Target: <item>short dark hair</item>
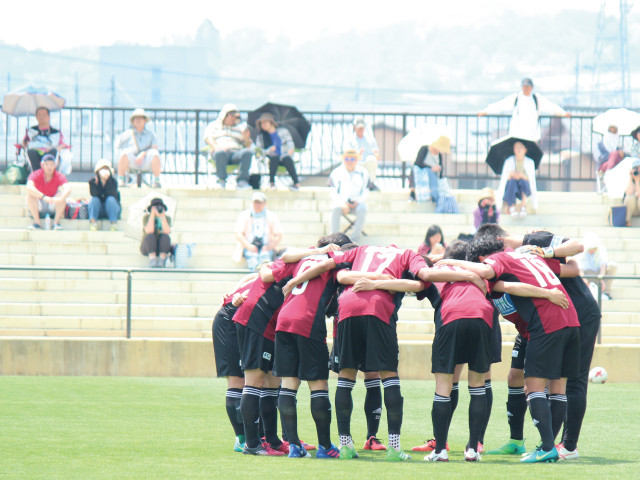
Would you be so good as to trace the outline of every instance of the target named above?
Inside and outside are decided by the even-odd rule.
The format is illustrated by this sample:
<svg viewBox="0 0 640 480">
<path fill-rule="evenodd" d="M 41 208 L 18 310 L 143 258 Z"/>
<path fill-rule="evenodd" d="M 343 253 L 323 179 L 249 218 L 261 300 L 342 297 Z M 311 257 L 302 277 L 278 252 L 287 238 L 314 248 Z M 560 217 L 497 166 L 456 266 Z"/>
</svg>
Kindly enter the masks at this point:
<svg viewBox="0 0 640 480">
<path fill-rule="evenodd" d="M 427 256 L 425 255 L 421 255 L 421 256 L 425 261 L 425 262 L 429 268 L 432 268 L 434 265 L 433 261 Z"/>
<path fill-rule="evenodd" d="M 488 223 L 480 226 L 475 234 L 474 238 L 477 238 L 483 236 L 499 237 L 503 237 L 507 236 L 507 232 L 499 225 L 495 223 Z"/>
<path fill-rule="evenodd" d="M 50 115 L 50 111 L 48 107 L 44 106 L 38 106 L 35 111 L 35 115 L 36 114 L 41 110 L 46 110 L 49 115 Z"/>
<path fill-rule="evenodd" d="M 480 262 L 480 255 L 485 257 L 497 252 L 504 250 L 504 242 L 498 238 L 488 235 L 482 235 L 477 237 L 468 245 L 467 256 L 467 261 Z"/>
<path fill-rule="evenodd" d="M 352 242 L 350 238 L 344 233 L 336 232 L 338 233 L 332 233 L 328 235 L 319 238 L 317 243 L 317 247 L 321 248 L 332 243 L 341 246 Z"/>
<path fill-rule="evenodd" d="M 351 242 L 352 243 L 347 243 L 341 246 L 341 251 L 345 251 L 353 249 L 358 247 L 359 245 L 355 243 Z"/>
<path fill-rule="evenodd" d="M 447 247 L 444 254 L 444 258 L 448 258 L 461 260 L 465 260 L 467 253 L 469 244 L 467 242 L 460 240 L 455 240 Z"/>
</svg>

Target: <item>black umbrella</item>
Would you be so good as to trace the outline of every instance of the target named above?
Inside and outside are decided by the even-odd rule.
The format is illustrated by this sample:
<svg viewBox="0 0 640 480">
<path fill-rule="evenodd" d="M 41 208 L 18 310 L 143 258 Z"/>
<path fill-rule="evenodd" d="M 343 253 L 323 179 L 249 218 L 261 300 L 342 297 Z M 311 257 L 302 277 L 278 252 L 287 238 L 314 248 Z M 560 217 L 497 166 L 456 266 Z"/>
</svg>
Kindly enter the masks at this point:
<svg viewBox="0 0 640 480">
<path fill-rule="evenodd" d="M 272 114 L 279 126 L 287 129 L 291 134 L 296 148 L 304 148 L 311 128 L 310 124 L 296 107 L 286 105 L 270 103 L 266 103 L 257 109 L 248 113 L 248 123 L 252 128 L 252 133 L 256 126 L 256 122 L 264 112 Z"/>
<path fill-rule="evenodd" d="M 500 175 L 502 172 L 504 161 L 515 153 L 513 147 L 516 142 L 521 142 L 527 150 L 526 156 L 530 158 L 534 161 L 536 170 L 540 163 L 543 153 L 539 146 L 536 142 L 530 140 L 526 140 L 514 137 L 503 137 L 491 143 L 489 151 L 486 158 L 486 162 L 496 174 Z"/>
</svg>

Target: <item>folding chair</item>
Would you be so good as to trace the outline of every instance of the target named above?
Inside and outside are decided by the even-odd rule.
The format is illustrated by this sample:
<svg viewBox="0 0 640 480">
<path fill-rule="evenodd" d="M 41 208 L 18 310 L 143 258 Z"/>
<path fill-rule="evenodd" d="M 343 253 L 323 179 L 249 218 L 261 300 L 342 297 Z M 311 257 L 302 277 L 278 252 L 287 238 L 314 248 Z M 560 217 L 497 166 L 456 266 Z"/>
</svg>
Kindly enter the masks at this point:
<svg viewBox="0 0 640 480">
<path fill-rule="evenodd" d="M 342 212 L 342 217 L 347 221 L 348 225 L 343 231 L 342 233 L 347 234 L 347 232 L 353 229 L 354 224 L 356 220 L 356 216 L 350 213 L 346 214 Z M 367 234 L 363 229 L 361 233 L 362 233 L 363 236 L 367 236 Z"/>
</svg>

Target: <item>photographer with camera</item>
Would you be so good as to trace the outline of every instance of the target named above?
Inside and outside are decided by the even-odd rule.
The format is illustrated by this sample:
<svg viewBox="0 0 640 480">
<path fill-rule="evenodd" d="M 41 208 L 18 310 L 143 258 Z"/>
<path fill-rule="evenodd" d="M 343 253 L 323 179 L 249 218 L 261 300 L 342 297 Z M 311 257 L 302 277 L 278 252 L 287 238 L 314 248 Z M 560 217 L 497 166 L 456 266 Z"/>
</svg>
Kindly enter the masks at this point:
<svg viewBox="0 0 640 480">
<path fill-rule="evenodd" d="M 473 211 L 474 227 L 476 231 L 481 225 L 489 223 L 498 224 L 500 213 L 495 204 L 495 196 L 494 191 L 490 188 L 486 187 L 481 190 L 478 200 L 478 207 Z"/>
<path fill-rule="evenodd" d="M 282 238 L 282 231 L 280 222 L 276 214 L 266 208 L 267 197 L 261 192 L 255 192 L 252 197 L 252 207 L 240 213 L 236 223 L 235 234 L 239 244 L 236 259 L 240 261 L 240 255 L 246 259 L 248 268 L 255 271 L 260 264 L 266 261 L 274 261 L 275 253 Z"/>
<path fill-rule="evenodd" d="M 167 207 L 161 198 L 154 198 L 146 210 L 147 214 L 143 218 L 143 232 L 144 234 L 140 249 L 141 254 L 149 257 L 149 268 L 164 268 L 167 257 L 171 250 L 171 240 L 169 235 L 171 232 L 171 218 L 166 215 Z"/>
<path fill-rule="evenodd" d="M 633 216 L 640 216 L 640 159 L 636 158 L 632 164 L 629 181 L 625 191 L 623 200 L 626 207 L 626 226 L 631 226 L 631 220 Z"/>
</svg>

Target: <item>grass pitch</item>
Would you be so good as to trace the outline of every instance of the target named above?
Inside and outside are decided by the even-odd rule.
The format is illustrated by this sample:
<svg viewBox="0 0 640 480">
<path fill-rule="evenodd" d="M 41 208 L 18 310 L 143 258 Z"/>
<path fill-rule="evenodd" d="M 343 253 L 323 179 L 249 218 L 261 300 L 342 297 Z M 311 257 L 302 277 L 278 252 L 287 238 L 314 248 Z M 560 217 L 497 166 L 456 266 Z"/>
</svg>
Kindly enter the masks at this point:
<svg viewBox="0 0 640 480">
<path fill-rule="evenodd" d="M 0 377 L 0 479 L 145 479 L 246 478 L 250 479 L 323 478 L 335 479 L 422 478 L 442 475 L 448 478 L 506 478 L 512 479 L 567 478 L 639 478 L 640 457 L 639 384 L 610 384 L 589 386 L 589 403 L 579 446 L 581 460 L 554 464 L 523 465 L 515 457 L 483 455 L 481 463 L 463 462 L 462 452 L 468 436 L 467 423 L 468 394 L 465 381 L 460 384 L 460 402 L 452 422 L 449 437 L 451 451 L 449 463 L 431 464 L 423 461 L 420 454 L 414 455 L 412 461 L 399 464 L 384 462 L 384 453 L 361 452 L 360 459 L 351 461 L 252 457 L 232 452 L 234 438 L 224 407 L 226 383 L 223 379 L 90 377 Z M 402 444 L 406 451 L 432 437 L 430 414 L 435 382 L 403 381 L 402 386 L 405 404 Z M 493 413 L 485 441 L 485 449 L 499 447 L 508 437 L 505 408 L 507 390 L 505 382 L 495 382 Z M 308 443 L 316 443 L 316 434 L 310 414 L 308 388 L 303 384 L 298 395 L 299 434 Z M 365 389 L 360 379 L 354 390 L 354 410 L 352 431 L 357 448 L 365 441 L 366 425 L 362 409 Z M 528 450 L 533 448 L 539 437 L 527 413 L 525 432 Z M 386 440 L 386 418 L 384 412 L 378 437 Z M 334 416 L 331 437 L 338 438 Z M 336 391 L 332 381 L 330 396 Z"/>
</svg>

